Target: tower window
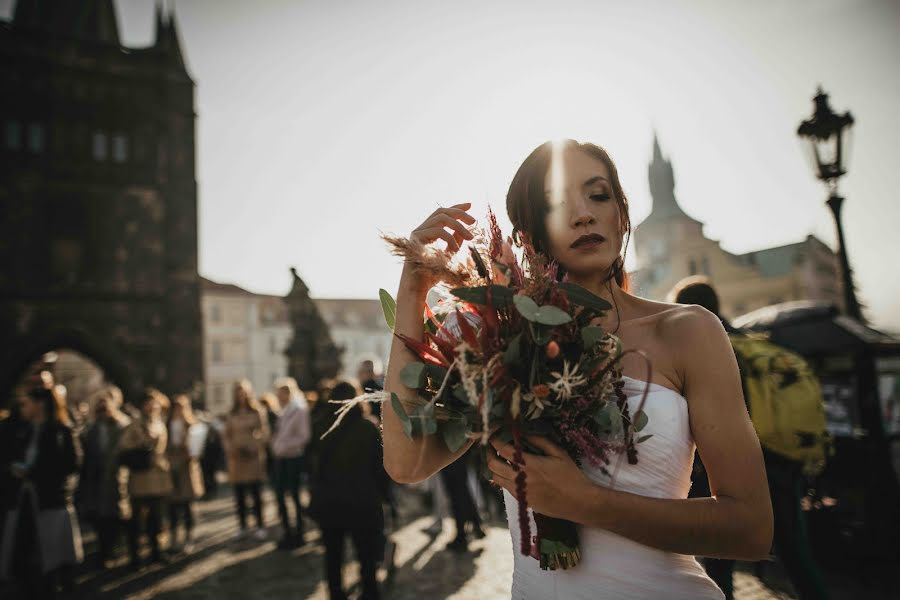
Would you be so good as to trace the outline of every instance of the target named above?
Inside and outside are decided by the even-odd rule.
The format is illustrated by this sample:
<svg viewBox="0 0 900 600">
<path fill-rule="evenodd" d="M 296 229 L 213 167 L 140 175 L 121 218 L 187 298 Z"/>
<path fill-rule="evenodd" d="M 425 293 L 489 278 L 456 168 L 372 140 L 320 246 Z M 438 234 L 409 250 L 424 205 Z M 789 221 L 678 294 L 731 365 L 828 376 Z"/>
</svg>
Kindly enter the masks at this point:
<svg viewBox="0 0 900 600">
<path fill-rule="evenodd" d="M 115 163 L 125 163 L 128 159 L 128 139 L 126 135 L 122 133 L 117 133 L 112 136 L 112 158 Z"/>
<path fill-rule="evenodd" d="M 22 142 L 21 137 L 22 133 L 21 129 L 21 125 L 18 121 L 8 120 L 5 127 L 5 145 L 8 150 L 17 150 L 21 148 Z"/>
<path fill-rule="evenodd" d="M 45 145 L 45 131 L 43 125 L 39 123 L 31 123 L 28 127 L 28 135 L 27 139 L 28 145 L 28 150 L 33 153 L 40 153 L 44 151 Z"/>
<path fill-rule="evenodd" d="M 101 131 L 97 131 L 93 133 L 92 150 L 92 154 L 95 161 L 104 161 L 107 159 L 108 151 L 108 142 L 106 133 Z"/>
</svg>

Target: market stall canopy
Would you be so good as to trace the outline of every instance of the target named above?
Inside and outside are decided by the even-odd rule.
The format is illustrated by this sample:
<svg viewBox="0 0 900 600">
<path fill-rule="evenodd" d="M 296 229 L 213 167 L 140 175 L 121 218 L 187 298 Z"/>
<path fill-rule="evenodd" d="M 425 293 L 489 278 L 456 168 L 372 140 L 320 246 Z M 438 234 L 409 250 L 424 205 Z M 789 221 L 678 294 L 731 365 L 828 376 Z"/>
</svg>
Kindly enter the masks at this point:
<svg viewBox="0 0 900 600">
<path fill-rule="evenodd" d="M 769 333 L 773 342 L 784 346 L 804 355 L 855 352 L 868 348 L 877 350 L 900 351 L 900 340 L 841 313 L 834 304 L 812 301 L 795 301 L 764 307 L 736 318 L 732 323 L 736 328 Z"/>
</svg>

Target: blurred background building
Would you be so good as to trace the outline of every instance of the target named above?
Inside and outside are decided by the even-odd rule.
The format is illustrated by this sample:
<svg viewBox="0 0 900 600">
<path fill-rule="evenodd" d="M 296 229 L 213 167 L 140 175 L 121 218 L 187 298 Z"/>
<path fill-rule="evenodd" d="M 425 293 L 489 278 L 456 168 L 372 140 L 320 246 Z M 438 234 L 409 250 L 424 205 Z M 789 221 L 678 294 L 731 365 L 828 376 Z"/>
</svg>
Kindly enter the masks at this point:
<svg viewBox="0 0 900 600">
<path fill-rule="evenodd" d="M 22 0 L 16 3 L 12 21 L 0 23 L 0 80 L 7 93 L 0 95 L 0 201 L 3 216 L 0 225 L 0 386 L 9 390 L 30 363 L 57 348 L 72 348 L 91 358 L 130 395 L 149 384 L 171 392 L 191 389 L 203 379 L 198 261 L 194 83 L 185 66 L 174 16 L 166 18 L 157 8 L 154 44 L 140 48 L 122 47 L 112 1 L 79 2 Z"/>
<path fill-rule="evenodd" d="M 204 325 L 205 399 L 206 408 L 214 414 L 226 413 L 231 407 L 231 389 L 234 382 L 244 377 L 249 379 L 257 392 L 269 391 L 276 379 L 290 374 L 287 352 L 294 338 L 294 325 L 291 320 L 288 302 L 282 297 L 251 292 L 236 285 L 219 283 L 203 278 L 202 302 Z M 359 362 L 372 359 L 377 366 L 386 364 L 392 334 L 385 324 L 380 304 L 377 300 L 355 299 L 311 299 L 328 329 L 336 348 L 325 362 L 331 363 L 340 359 L 338 375 L 349 378 L 355 377 Z"/>
<path fill-rule="evenodd" d="M 707 238 L 703 231 L 703 223 L 686 214 L 676 199 L 674 169 L 671 161 L 663 155 L 658 140 L 654 140 L 653 157 L 648 169 L 649 182 L 653 205 L 651 213 L 634 231 L 634 245 L 638 267 L 632 274 L 636 292 L 648 298 L 664 300 L 671 289 L 683 278 L 694 275 L 706 275 L 714 284 L 720 296 L 723 316 L 733 318 L 761 307 L 797 300 L 812 300 L 841 304 L 840 278 L 835 254 L 825 243 L 812 235 L 797 243 L 762 249 L 744 254 L 733 254 L 722 248 L 718 241 Z M 733 218 L 741 219 L 737 211 Z"/>
</svg>

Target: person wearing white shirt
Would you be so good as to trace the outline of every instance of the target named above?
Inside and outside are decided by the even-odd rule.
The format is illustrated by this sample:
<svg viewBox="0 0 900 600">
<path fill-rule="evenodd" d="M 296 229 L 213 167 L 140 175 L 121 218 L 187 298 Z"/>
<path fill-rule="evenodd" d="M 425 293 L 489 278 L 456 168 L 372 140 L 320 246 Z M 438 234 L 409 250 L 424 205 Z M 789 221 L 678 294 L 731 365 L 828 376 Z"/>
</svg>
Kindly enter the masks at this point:
<svg viewBox="0 0 900 600">
<path fill-rule="evenodd" d="M 304 545 L 304 532 L 300 494 L 301 477 L 304 470 L 304 453 L 310 438 L 310 419 L 308 405 L 306 399 L 293 378 L 286 377 L 275 381 L 275 387 L 280 404 L 282 408 L 271 443 L 275 461 L 275 478 L 274 484 L 279 512 L 283 526 L 284 536 L 278 546 L 282 549 L 290 549 Z M 285 496 L 290 497 L 294 506 L 296 525 L 293 529 L 291 525 Z"/>
</svg>

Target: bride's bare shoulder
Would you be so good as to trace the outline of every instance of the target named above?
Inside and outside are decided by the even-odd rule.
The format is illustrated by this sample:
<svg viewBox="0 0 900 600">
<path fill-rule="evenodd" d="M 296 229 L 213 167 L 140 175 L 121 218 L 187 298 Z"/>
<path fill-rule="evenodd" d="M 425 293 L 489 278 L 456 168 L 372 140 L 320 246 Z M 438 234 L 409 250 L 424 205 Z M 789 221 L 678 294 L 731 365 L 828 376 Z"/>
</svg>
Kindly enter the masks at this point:
<svg viewBox="0 0 900 600">
<path fill-rule="evenodd" d="M 655 330 L 663 337 L 675 336 L 680 337 L 685 336 L 708 335 L 717 331 L 724 331 L 721 322 L 718 317 L 704 308 L 696 305 L 685 305 L 662 302 L 634 297 L 636 312 L 639 316 L 632 320 L 636 323 L 641 321 L 652 323 Z"/>
</svg>

